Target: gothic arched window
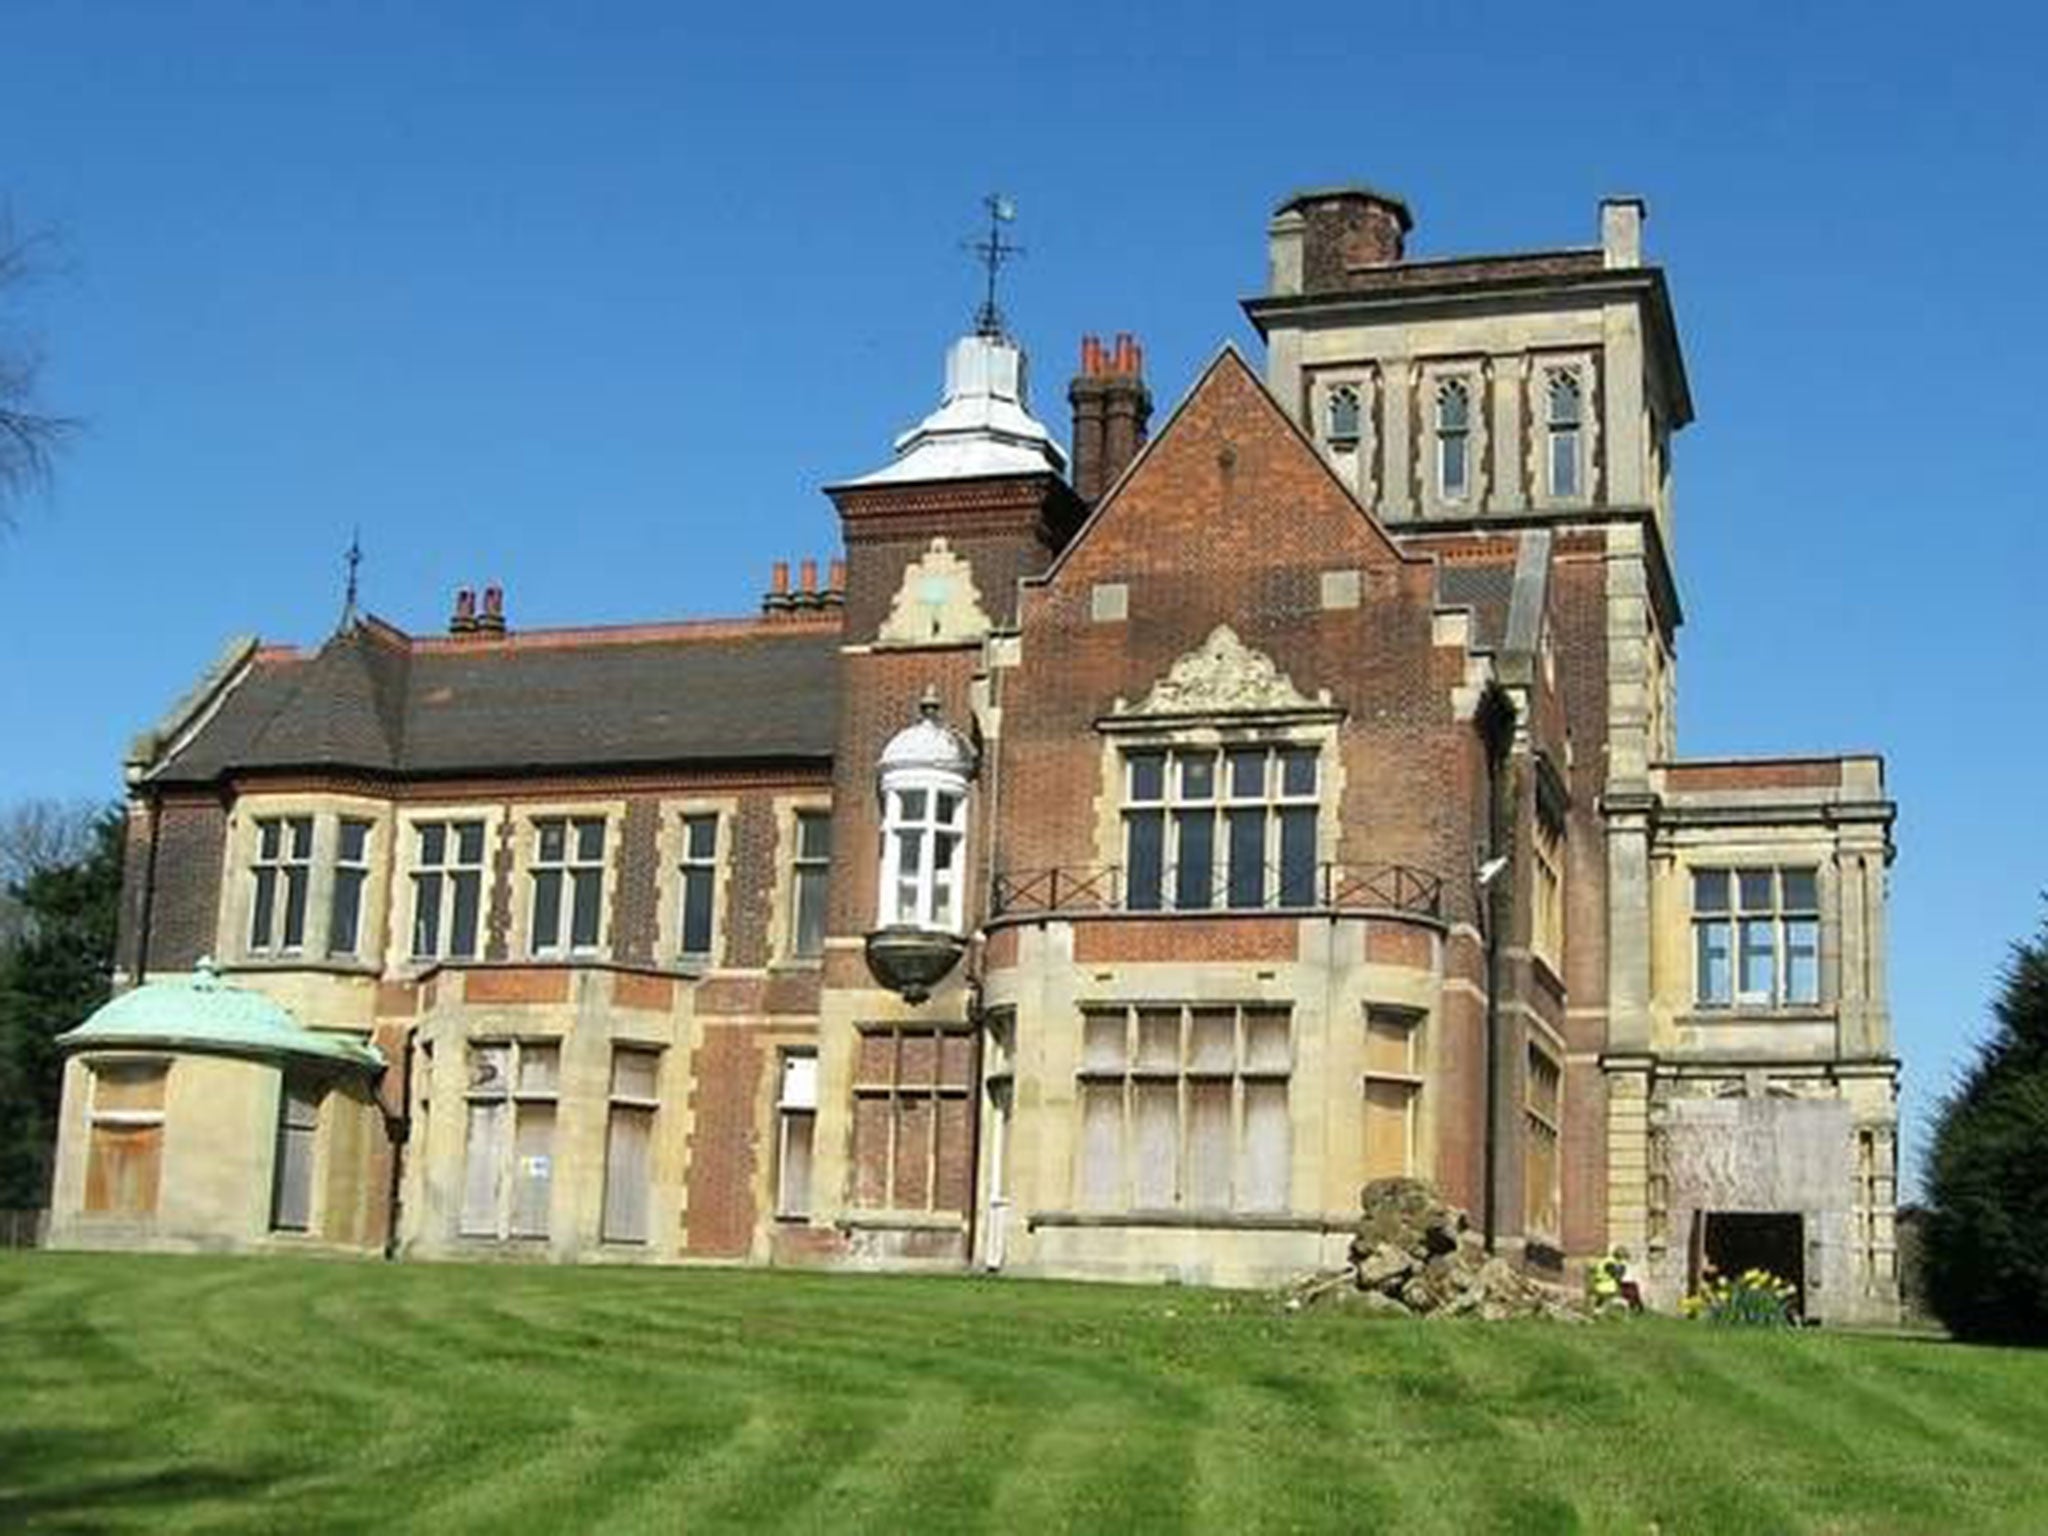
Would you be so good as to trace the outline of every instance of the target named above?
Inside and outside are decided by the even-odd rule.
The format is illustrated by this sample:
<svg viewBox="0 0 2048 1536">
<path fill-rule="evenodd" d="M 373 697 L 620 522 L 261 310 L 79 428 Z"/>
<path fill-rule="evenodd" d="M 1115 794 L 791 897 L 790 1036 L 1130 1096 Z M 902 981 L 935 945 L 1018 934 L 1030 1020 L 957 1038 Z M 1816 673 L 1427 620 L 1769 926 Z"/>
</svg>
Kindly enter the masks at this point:
<svg viewBox="0 0 2048 1536">
<path fill-rule="evenodd" d="M 1452 379 L 1440 384 L 1436 400 L 1436 426 L 1439 494 L 1446 499 L 1461 499 L 1468 493 L 1469 477 L 1470 395 L 1464 381 Z"/>
<path fill-rule="evenodd" d="M 1327 404 L 1327 440 L 1334 445 L 1351 445 L 1356 443 L 1360 435 L 1361 407 L 1358 393 L 1355 388 L 1345 384 L 1330 391 Z"/>
<path fill-rule="evenodd" d="M 1581 453 L 1583 410 L 1581 386 L 1576 373 L 1560 371 L 1549 375 L 1547 398 L 1547 414 L 1549 494 L 1560 499 L 1581 495 Z"/>
</svg>

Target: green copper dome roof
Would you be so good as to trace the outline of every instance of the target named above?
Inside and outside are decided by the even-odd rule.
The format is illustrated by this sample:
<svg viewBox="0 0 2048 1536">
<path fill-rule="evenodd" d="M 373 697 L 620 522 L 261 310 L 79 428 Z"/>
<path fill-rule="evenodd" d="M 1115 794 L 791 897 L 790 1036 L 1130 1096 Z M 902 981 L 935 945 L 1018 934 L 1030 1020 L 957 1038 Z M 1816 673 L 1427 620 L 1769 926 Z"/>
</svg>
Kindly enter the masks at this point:
<svg viewBox="0 0 2048 1536">
<path fill-rule="evenodd" d="M 193 973 L 148 982 L 107 1002 L 81 1025 L 57 1038 L 64 1049 L 147 1047 L 194 1050 L 239 1055 L 312 1058 L 376 1071 L 384 1065 L 376 1049 L 345 1038 L 306 1030 L 286 1009 L 260 992 L 222 982 L 210 960 L 202 959 Z"/>
</svg>

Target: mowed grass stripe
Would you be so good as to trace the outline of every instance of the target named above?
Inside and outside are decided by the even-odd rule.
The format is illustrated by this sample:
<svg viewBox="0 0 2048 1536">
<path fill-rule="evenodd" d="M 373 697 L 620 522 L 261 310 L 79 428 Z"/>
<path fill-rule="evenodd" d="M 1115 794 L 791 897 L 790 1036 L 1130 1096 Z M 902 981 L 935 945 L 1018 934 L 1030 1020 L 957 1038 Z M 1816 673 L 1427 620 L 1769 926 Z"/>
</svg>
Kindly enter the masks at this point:
<svg viewBox="0 0 2048 1536">
<path fill-rule="evenodd" d="M 1416 1323 L 1280 1311 L 1266 1297 L 978 1279 L 55 1255 L 0 1255 L 0 1528 L 33 1530 L 1008 1531 L 1274 1530 L 1771 1532 L 2048 1530 L 2048 1357 L 1920 1342 L 1820 1334 L 1743 1336 L 1667 1322 L 1588 1327 Z"/>
</svg>

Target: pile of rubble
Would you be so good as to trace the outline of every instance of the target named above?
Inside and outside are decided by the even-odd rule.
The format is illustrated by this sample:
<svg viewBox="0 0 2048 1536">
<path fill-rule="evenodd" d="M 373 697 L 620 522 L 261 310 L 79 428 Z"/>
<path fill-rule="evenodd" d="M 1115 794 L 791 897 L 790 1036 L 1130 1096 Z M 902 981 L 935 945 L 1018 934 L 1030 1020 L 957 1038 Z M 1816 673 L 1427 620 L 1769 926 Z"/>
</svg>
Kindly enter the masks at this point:
<svg viewBox="0 0 2048 1536">
<path fill-rule="evenodd" d="M 1473 1316 L 1489 1321 L 1533 1316 L 1583 1322 L 1590 1316 L 1583 1300 L 1565 1288 L 1534 1279 L 1503 1258 L 1486 1254 L 1483 1237 L 1471 1229 L 1466 1213 L 1443 1202 L 1430 1184 L 1419 1179 L 1379 1179 L 1363 1187 L 1362 1212 L 1345 1268 L 1308 1277 L 1290 1287 L 1285 1300 L 1290 1310 L 1312 1305 L 1344 1305 L 1367 1311 L 1410 1316 Z"/>
</svg>

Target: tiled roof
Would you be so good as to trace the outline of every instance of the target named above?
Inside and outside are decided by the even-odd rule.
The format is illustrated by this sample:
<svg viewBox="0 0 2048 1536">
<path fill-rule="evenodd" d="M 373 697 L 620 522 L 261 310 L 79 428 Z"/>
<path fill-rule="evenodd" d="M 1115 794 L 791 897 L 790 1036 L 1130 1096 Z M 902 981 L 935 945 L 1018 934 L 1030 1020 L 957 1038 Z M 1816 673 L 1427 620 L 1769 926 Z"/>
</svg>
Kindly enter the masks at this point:
<svg viewBox="0 0 2048 1536">
<path fill-rule="evenodd" d="M 159 782 L 204 782 L 241 769 L 335 769 L 404 774 L 445 774 L 693 762 L 830 759 L 836 734 L 839 632 L 827 626 L 677 626 L 619 635 L 516 636 L 512 641 L 416 642 L 372 619 L 339 634 L 313 655 L 261 651 L 191 737 L 149 771 Z"/>
</svg>

